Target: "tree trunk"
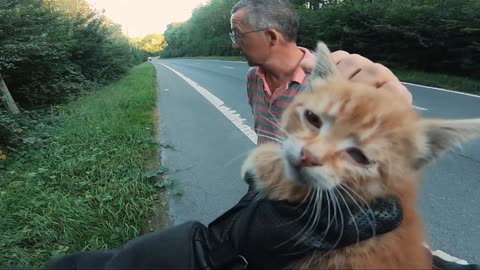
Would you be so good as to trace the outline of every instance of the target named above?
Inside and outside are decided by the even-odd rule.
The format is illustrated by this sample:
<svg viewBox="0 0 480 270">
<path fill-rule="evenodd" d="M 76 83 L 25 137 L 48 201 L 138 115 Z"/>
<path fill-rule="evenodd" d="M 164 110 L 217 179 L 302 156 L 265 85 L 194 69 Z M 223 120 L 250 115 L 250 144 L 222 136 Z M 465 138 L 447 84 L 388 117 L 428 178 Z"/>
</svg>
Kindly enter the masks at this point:
<svg viewBox="0 0 480 270">
<path fill-rule="evenodd" d="M 10 93 L 0 73 L 0 99 L 4 100 L 5 103 L 8 110 L 13 114 L 18 114 L 19 112 L 19 110 Z"/>
</svg>

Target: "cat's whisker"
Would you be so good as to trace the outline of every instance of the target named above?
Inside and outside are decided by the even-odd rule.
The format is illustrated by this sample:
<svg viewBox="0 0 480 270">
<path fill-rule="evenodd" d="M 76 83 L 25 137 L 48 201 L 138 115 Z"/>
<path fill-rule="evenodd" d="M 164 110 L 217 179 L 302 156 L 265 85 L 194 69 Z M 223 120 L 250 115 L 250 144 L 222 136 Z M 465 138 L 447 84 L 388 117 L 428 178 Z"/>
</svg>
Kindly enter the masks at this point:
<svg viewBox="0 0 480 270">
<path fill-rule="evenodd" d="M 257 136 L 259 137 L 262 137 L 270 139 L 277 142 L 281 144 L 283 143 L 283 141 L 273 137 L 262 134 L 258 134 L 257 132 Z"/>
<path fill-rule="evenodd" d="M 318 197 L 320 193 L 320 190 L 317 189 L 316 194 L 316 206 L 318 207 L 315 207 L 313 212 L 311 213 L 315 216 L 314 217 L 313 221 L 309 228 L 305 233 L 303 236 L 304 239 L 310 237 L 313 232 L 314 232 L 315 228 L 318 223 L 319 217 L 318 201 Z"/>
<path fill-rule="evenodd" d="M 365 216 L 366 216 L 372 229 L 373 235 L 374 237 L 375 235 L 375 230 L 374 221 L 376 224 L 374 212 L 368 202 L 351 188 L 345 185 L 339 185 L 343 187 L 343 190 L 347 192 L 347 193 L 357 205 Z M 373 221 L 370 217 L 364 210 L 364 208 L 360 206 L 350 193 L 351 192 L 359 198 L 368 209 L 369 213 L 373 219 Z M 347 191 L 349 190 L 350 192 Z"/>
<path fill-rule="evenodd" d="M 268 131 L 263 129 L 259 129 L 257 128 L 256 130 L 263 133 L 263 134 L 267 135 L 272 136 L 281 140 L 284 140 L 285 138 L 273 132 Z"/>
<path fill-rule="evenodd" d="M 341 186 L 344 188 L 349 190 L 352 194 L 356 196 L 362 201 L 363 205 L 367 206 L 368 210 L 369 210 L 371 215 L 374 216 L 373 210 L 371 208 L 368 202 L 354 190 L 350 187 L 342 184 Z"/>
<path fill-rule="evenodd" d="M 322 210 L 321 208 L 322 204 L 323 190 L 317 190 L 317 192 L 320 192 L 320 201 L 317 201 L 318 206 L 319 205 L 316 210 L 315 225 L 311 233 L 313 233 L 320 219 L 321 211 Z"/>
<path fill-rule="evenodd" d="M 280 125 L 277 120 L 273 121 L 266 116 L 262 113 L 257 111 L 254 111 L 255 114 L 260 116 L 270 123 L 275 126 L 286 135 L 287 133 Z M 277 118 L 269 111 L 270 115 L 275 119 Z"/>
<path fill-rule="evenodd" d="M 363 207 L 361 207 L 357 201 L 348 191 L 345 187 L 348 187 L 343 185 L 342 185 L 338 186 L 348 195 L 360 210 L 361 210 L 362 214 L 366 216 L 373 233 L 373 236 L 375 236 L 375 232 L 374 225 L 375 220 L 372 220 L 369 215 L 365 212 Z M 365 206 L 369 207 L 373 219 L 375 219 L 375 216 L 373 215 L 373 211 L 370 207 L 368 203 L 365 202 L 364 205 L 367 205 Z"/>
<path fill-rule="evenodd" d="M 300 202 L 299 206 L 303 204 L 304 202 L 305 204 L 305 202 L 312 192 L 314 190 L 311 188 L 309 188 L 309 190 L 307 194 L 304 199 Z"/>
<path fill-rule="evenodd" d="M 342 192 L 338 192 L 338 194 L 344 203 L 344 204 L 346 207 L 348 212 L 351 217 L 356 229 L 357 237 L 356 243 L 360 242 L 359 241 L 359 229 L 356 220 L 355 216 L 352 213 L 349 206 L 344 197 L 341 193 Z"/>
<path fill-rule="evenodd" d="M 231 163 L 237 160 L 241 157 L 246 156 L 249 154 L 250 150 L 249 150 L 247 151 L 246 151 L 242 153 L 241 153 L 235 157 L 233 158 L 224 165 L 224 168 L 228 167 Z"/>
<path fill-rule="evenodd" d="M 326 193 L 327 197 L 327 202 L 328 218 L 328 224 L 327 228 L 325 232 L 327 233 L 329 228 L 330 228 L 331 223 L 330 220 L 330 201 L 331 201 L 330 197 L 330 193 L 328 192 Z M 332 221 L 333 223 L 333 218 Z"/>
<path fill-rule="evenodd" d="M 325 192 L 325 194 L 327 197 L 328 217 L 328 223 L 327 227 L 321 235 L 320 233 L 320 239 L 317 241 L 322 242 L 324 240 L 328 233 L 332 224 L 333 224 L 333 219 L 334 218 L 330 219 L 330 213 L 329 208 L 330 210 L 330 205 L 329 203 L 331 199 L 330 200 L 330 196 L 328 192 Z"/>
<path fill-rule="evenodd" d="M 314 223 L 311 227 L 313 229 L 308 230 L 303 236 L 302 242 L 303 241 L 311 235 L 315 229 L 317 224 L 320 219 L 320 216 L 322 212 L 323 192 L 323 190 L 319 189 L 315 189 L 316 191 L 316 196 L 312 196 L 312 198 L 314 197 L 316 198 L 316 202 L 318 207 L 313 209 L 312 213 L 314 213 L 315 214 Z M 290 256 L 302 253 L 308 250 L 310 248 L 305 248 L 305 249 L 290 253 L 284 254 L 282 255 L 289 256 Z M 318 200 L 318 193 L 320 197 Z M 307 224 L 308 226 L 308 221 Z"/>
<path fill-rule="evenodd" d="M 334 189 L 332 194 L 331 191 L 330 190 L 327 192 L 331 193 L 332 197 L 334 198 L 335 205 L 334 203 L 334 208 L 339 207 L 341 223 L 341 231 L 339 236 L 337 240 L 333 246 L 326 254 L 326 255 L 328 254 L 335 249 L 334 247 L 339 243 L 343 235 L 344 231 L 344 225 L 343 212 L 341 208 L 340 204 L 335 194 L 335 191 Z"/>
<path fill-rule="evenodd" d="M 294 223 L 300 220 L 307 212 L 310 206 L 310 205 L 313 201 L 314 200 L 310 199 L 308 204 L 307 206 L 300 216 L 294 220 L 286 223 L 287 225 L 290 224 Z M 307 199 L 310 198 L 310 194 L 312 193 L 313 189 L 309 189 L 309 191 L 305 197 L 300 204 L 299 204 L 294 208 L 297 209 L 303 204 L 304 204 Z"/>
<path fill-rule="evenodd" d="M 327 227 L 321 235 L 321 237 L 320 241 L 324 241 L 323 240 L 326 236 L 330 228 L 333 223 L 333 217 L 331 220 L 330 215 L 330 203 L 331 199 L 329 193 L 330 192 L 325 192 L 326 198 L 327 196 L 326 202 L 327 200 L 327 215 L 328 223 Z"/>
<path fill-rule="evenodd" d="M 308 204 L 307 206 L 300 216 L 292 221 L 286 223 L 287 225 L 290 224 L 294 223 L 300 220 L 307 212 L 310 206 L 310 205 L 313 201 L 314 200 L 310 199 Z M 313 190 L 314 189 L 309 189 L 308 193 L 307 194 L 304 198 L 295 208 L 296 209 L 297 209 L 302 205 L 303 205 L 308 198 L 312 198 L 310 196 Z"/>
<path fill-rule="evenodd" d="M 269 114 L 275 119 L 275 123 L 272 123 L 277 127 L 278 127 L 280 131 L 282 131 L 285 135 L 287 134 L 286 130 L 283 129 L 278 121 L 278 118 L 277 117 L 273 115 L 271 111 L 269 111 Z"/>
<path fill-rule="evenodd" d="M 323 192 L 324 194 L 323 190 L 320 190 L 320 201 L 318 202 L 319 204 L 319 208 L 318 212 L 320 216 L 322 212 L 323 196 Z"/>
<path fill-rule="evenodd" d="M 297 233 L 295 237 L 300 236 L 295 245 L 297 245 L 302 242 L 305 236 L 303 234 L 304 230 L 306 232 L 307 229 L 311 227 L 310 222 L 314 223 L 315 221 L 311 219 L 315 217 L 315 213 L 317 206 L 316 201 L 317 203 L 319 192 L 318 194 L 318 189 L 317 192 L 316 191 L 315 196 L 313 202 L 314 202 L 313 209 L 304 227 Z"/>
<path fill-rule="evenodd" d="M 315 196 L 311 196 L 309 200 L 309 202 L 305 210 L 302 214 L 300 218 L 304 216 L 308 210 L 310 206 L 311 203 L 314 203 L 313 207 L 315 208 L 315 201 L 316 197 Z M 298 237 L 303 231 L 304 227 L 296 234 L 287 240 L 277 245 L 276 247 L 278 247 L 291 241 Z M 307 226 L 310 221 L 312 216 L 311 214 L 307 221 Z"/>
<path fill-rule="evenodd" d="M 324 191 L 320 189 L 314 189 L 320 194 L 320 198 L 318 199 L 317 200 L 318 207 L 315 211 L 316 215 L 315 219 L 315 223 L 317 224 L 320 219 L 320 216 L 322 212 L 323 197 Z M 289 256 L 299 254 L 304 252 L 308 250 L 309 249 L 308 247 L 302 250 L 290 253 L 285 254 L 283 255 Z M 312 228 L 316 229 L 316 225 Z M 331 224 L 330 222 L 329 227 Z M 328 227 L 327 230 L 328 232 Z M 324 236 L 322 239 L 323 240 Z"/>
<path fill-rule="evenodd" d="M 317 220 L 318 203 L 318 199 L 320 192 L 320 190 L 318 189 L 314 189 L 315 193 L 315 198 L 314 202 L 315 204 L 313 210 L 311 214 L 314 218 L 312 224 L 311 224 L 303 235 L 302 238 L 304 239 L 307 237 L 309 237 L 309 235 L 314 229 L 314 228 L 318 221 Z M 307 227 L 308 225 L 308 221 L 306 225 Z"/>
<path fill-rule="evenodd" d="M 257 162 L 262 163 L 262 162 L 265 163 L 270 164 L 272 162 L 276 161 L 280 159 L 278 156 L 272 155 L 271 156 L 263 158 L 261 159 L 263 160 L 260 160 Z"/>
<path fill-rule="evenodd" d="M 336 208 L 336 204 L 333 204 L 333 218 L 335 221 L 335 225 L 339 226 L 338 225 L 337 217 Z M 335 199 L 333 196 L 335 195 L 331 193 L 332 194 L 332 198 Z M 332 201 L 332 203 L 335 203 L 335 201 Z"/>
</svg>

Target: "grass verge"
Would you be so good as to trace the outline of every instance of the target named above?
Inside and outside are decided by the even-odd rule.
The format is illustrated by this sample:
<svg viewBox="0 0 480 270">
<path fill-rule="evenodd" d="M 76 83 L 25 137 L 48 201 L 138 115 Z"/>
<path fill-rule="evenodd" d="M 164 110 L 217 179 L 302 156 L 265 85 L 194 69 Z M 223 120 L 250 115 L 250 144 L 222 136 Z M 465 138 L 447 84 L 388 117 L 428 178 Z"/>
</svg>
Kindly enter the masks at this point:
<svg viewBox="0 0 480 270">
<path fill-rule="evenodd" d="M 410 71 L 399 69 L 393 69 L 393 71 L 396 75 L 401 81 L 419 84 L 428 86 L 437 87 L 443 88 L 451 90 L 469 93 L 478 94 L 480 93 L 480 81 L 458 76 L 441 74 L 436 74 L 417 71 Z"/>
<path fill-rule="evenodd" d="M 48 128 L 48 139 L 31 139 L 28 147 L 7 151 L 7 158 L 0 161 L 0 251 L 0 266 L 40 266 L 53 256 L 84 250 L 114 248 L 143 233 L 155 202 L 161 199 L 151 180 L 146 180 L 144 175 L 149 163 L 157 155 L 158 145 L 155 139 L 154 114 L 156 95 L 155 68 L 150 64 L 144 64 L 134 68 L 125 78 L 62 107 L 54 116 L 57 126 Z M 37 120 L 37 128 L 42 129 L 47 119 Z"/>
</svg>

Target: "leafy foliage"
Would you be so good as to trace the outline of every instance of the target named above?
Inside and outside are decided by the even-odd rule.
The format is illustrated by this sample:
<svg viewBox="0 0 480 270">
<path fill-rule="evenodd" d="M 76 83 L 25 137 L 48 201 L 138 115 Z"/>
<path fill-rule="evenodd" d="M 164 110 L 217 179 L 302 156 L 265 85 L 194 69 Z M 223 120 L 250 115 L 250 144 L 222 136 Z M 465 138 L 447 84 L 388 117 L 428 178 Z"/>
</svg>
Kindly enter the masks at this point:
<svg viewBox="0 0 480 270">
<path fill-rule="evenodd" d="M 96 86 L 118 78 L 125 74 L 132 65 L 141 61 L 145 57 L 140 51 L 131 48 L 126 37 L 122 35 L 120 26 L 114 24 L 101 14 L 91 9 L 85 0 L 8 0 L 0 2 L 0 71 L 13 97 L 22 107 L 28 107 L 54 104 L 64 101 Z"/>
<path fill-rule="evenodd" d="M 212 0 L 208 5 L 197 8 L 193 11 L 192 16 L 186 23 L 173 23 L 167 26 L 167 29 L 164 34 L 168 45 L 167 49 L 161 53 L 161 57 L 195 56 L 204 55 L 238 55 L 237 51 L 233 50 L 228 33 L 230 30 L 230 10 L 237 1 L 235 0 Z"/>
<path fill-rule="evenodd" d="M 474 79 L 480 79 L 480 62 L 473 59 L 480 59 L 480 1 L 476 0 L 319 0 L 313 1 L 291 0 L 298 12 L 300 20 L 300 29 L 297 44 L 314 50 L 317 40 L 324 40 L 333 50 L 340 49 L 364 55 L 371 59 L 393 67 L 438 73 L 467 76 Z M 169 46 L 161 53 L 161 57 L 201 56 L 216 55 L 223 56 L 238 55 L 237 51 L 232 48 L 228 34 L 230 27 L 229 21 L 231 7 L 238 1 L 230 0 L 213 0 L 208 4 L 195 10 L 191 19 L 184 23 L 170 24 L 164 34 Z"/>
<path fill-rule="evenodd" d="M 136 38 L 131 40 L 131 43 L 139 49 L 149 54 L 150 55 L 157 55 L 167 47 L 167 44 L 164 35 L 160 34 L 150 34 L 142 38 Z"/>
<path fill-rule="evenodd" d="M 44 144 L 52 135 L 52 130 L 62 122 L 56 115 L 57 108 L 53 108 L 49 110 L 22 111 L 22 114 L 18 115 L 13 115 L 6 111 L 7 110 L 0 109 L 0 151 L 6 152 L 11 151 L 17 152 L 17 148 L 22 147 L 29 147 L 33 145 Z M 0 169 L 2 165 L 0 162 Z"/>
</svg>

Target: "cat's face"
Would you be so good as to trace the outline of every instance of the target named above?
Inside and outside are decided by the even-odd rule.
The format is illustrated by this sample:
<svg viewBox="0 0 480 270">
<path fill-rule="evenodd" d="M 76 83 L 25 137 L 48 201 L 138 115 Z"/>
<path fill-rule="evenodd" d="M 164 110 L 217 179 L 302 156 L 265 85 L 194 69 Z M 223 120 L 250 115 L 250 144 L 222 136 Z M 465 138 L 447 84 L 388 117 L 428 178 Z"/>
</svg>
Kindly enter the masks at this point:
<svg viewBox="0 0 480 270">
<path fill-rule="evenodd" d="M 423 139 L 419 126 L 420 119 L 414 109 L 406 102 L 387 92 L 382 92 L 372 87 L 344 81 L 333 81 L 326 84 L 322 82 L 313 83 L 313 91 L 308 91 L 297 97 L 284 113 L 281 120 L 281 125 L 287 136 L 281 145 L 281 153 L 287 179 L 299 184 L 322 190 L 344 189 L 353 190 L 364 198 L 380 197 L 403 183 L 391 181 L 400 179 L 404 176 L 412 175 L 417 170 L 414 161 L 420 150 L 418 141 Z"/>
</svg>

